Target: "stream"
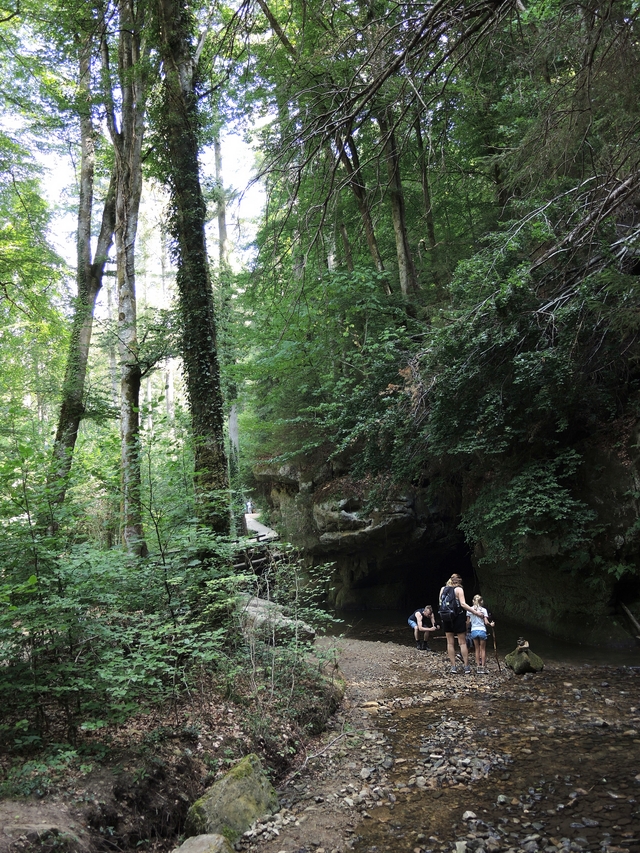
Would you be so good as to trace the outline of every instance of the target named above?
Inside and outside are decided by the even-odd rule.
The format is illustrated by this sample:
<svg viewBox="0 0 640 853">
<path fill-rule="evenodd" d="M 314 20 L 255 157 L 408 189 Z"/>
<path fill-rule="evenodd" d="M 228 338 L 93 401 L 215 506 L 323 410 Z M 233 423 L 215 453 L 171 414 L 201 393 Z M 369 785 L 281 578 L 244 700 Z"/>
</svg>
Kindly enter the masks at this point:
<svg viewBox="0 0 640 853">
<path fill-rule="evenodd" d="M 623 652 L 566 644 L 528 630 L 525 637 L 546 662 L 543 672 L 516 677 L 504 664 L 504 654 L 513 649 L 520 630 L 501 621 L 498 626 L 498 660 L 490 644 L 486 675 L 477 674 L 471 654 L 472 675 L 451 674 L 443 640 L 430 640 L 435 652 L 417 651 L 404 614 L 379 612 L 346 618 L 321 645 L 334 649 L 347 685 L 343 704 L 302 765 L 280 789 L 281 813 L 250 832 L 241 846 L 252 853 L 547 853 L 640 853 L 640 656 L 636 649 Z"/>
<path fill-rule="evenodd" d="M 449 690 L 432 692 L 424 701 L 401 706 L 416 693 L 411 672 L 402 680 L 408 688 L 386 690 L 386 706 L 378 711 L 378 728 L 395 760 L 388 779 L 396 801 L 370 811 L 371 818 L 362 822 L 353 849 L 357 853 L 385 851 L 525 851 L 608 851 L 614 853 L 640 851 L 640 660 L 636 650 L 621 652 L 560 642 L 539 632 L 526 631 L 527 640 L 548 664 L 542 673 L 510 678 L 499 686 L 476 675 L 456 677 L 462 690 Z M 343 626 L 344 632 L 358 638 L 414 645 L 410 629 L 398 625 L 400 614 L 376 613 Z M 512 650 L 522 629 L 501 621 L 499 629 L 505 652 Z M 432 640 L 431 645 L 444 653 L 444 641 Z M 492 659 L 494 675 L 498 662 Z"/>
<path fill-rule="evenodd" d="M 388 780 L 396 793 L 393 807 L 380 807 L 361 826 L 354 851 L 428 850 L 488 850 L 549 851 L 640 850 L 640 761 L 638 726 L 640 709 L 630 701 L 638 701 L 638 674 L 622 670 L 607 672 L 605 681 L 600 670 L 573 674 L 571 683 L 561 670 L 504 687 L 498 696 L 484 690 L 473 696 L 453 694 L 444 702 L 383 712 L 377 726 L 386 739 L 395 763 Z M 603 707 L 621 712 L 631 721 L 620 726 L 592 712 Z"/>
</svg>

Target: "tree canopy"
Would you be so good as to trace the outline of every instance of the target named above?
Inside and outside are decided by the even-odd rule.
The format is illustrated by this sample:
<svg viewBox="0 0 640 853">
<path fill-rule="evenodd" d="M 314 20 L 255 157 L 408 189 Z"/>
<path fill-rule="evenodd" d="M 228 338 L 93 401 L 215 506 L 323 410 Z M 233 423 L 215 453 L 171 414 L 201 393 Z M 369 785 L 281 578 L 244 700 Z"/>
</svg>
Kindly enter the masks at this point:
<svg viewBox="0 0 640 853">
<path fill-rule="evenodd" d="M 554 0 L 436 0 L 426 3 L 245 0 L 237 4 L 141 0 L 64 4 L 53 2 L 0 9 L 0 335 L 2 346 L 0 456 L 0 644 L 19 671 L 25 697 L 41 696 L 23 663 L 44 674 L 49 653 L 74 675 L 56 695 L 72 727 L 94 715 L 115 682 L 120 700 L 108 706 L 116 717 L 138 696 L 124 674 L 136 631 L 134 612 L 145 612 L 141 638 L 156 657 L 139 684 L 162 691 L 172 676 L 150 639 L 156 629 L 167 638 L 174 676 L 224 597 L 243 494 L 252 488 L 255 462 L 316 456 L 345 465 L 353 476 L 432 491 L 452 483 L 461 496 L 460 530 L 485 561 L 515 561 L 524 538 L 553 537 L 561 570 L 582 572 L 595 590 L 604 577 L 638 577 L 636 558 L 602 558 L 608 520 L 578 494 L 581 471 L 591 445 L 624 446 L 639 410 L 637 279 L 640 272 L 639 24 L 636 0 L 565 2 Z M 249 247 L 226 225 L 232 192 L 220 160 L 220 136 L 232 131 L 253 146 L 266 201 Z M 64 202 L 77 215 L 76 269 L 69 269 L 52 248 L 57 213 L 40 183 L 43 166 L 67 149 L 77 177 Z M 112 645 L 97 699 L 83 671 L 70 666 L 94 630 Z M 239 414 L 241 466 L 229 465 L 230 440 Z M 209 571 L 215 574 L 202 614 L 193 604 Z M 205 175 L 201 154 L 214 147 L 218 173 Z M 116 638 L 119 625 L 131 641 L 126 654 Z M 202 653 L 210 661 L 223 655 L 215 643 Z"/>
</svg>

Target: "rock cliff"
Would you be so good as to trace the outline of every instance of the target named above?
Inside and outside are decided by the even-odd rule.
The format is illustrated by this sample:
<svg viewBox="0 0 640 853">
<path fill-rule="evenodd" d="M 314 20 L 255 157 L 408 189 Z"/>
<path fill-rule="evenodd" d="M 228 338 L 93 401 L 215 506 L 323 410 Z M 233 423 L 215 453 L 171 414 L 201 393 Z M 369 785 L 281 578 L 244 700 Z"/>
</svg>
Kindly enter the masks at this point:
<svg viewBox="0 0 640 853">
<path fill-rule="evenodd" d="M 635 452 L 640 440 L 635 422 L 620 442 L 594 442 L 582 450 L 585 461 L 580 472 L 579 498 L 597 512 L 599 531 L 586 557 L 584 553 L 559 560 L 557 541 L 541 535 L 524 542 L 517 565 L 483 561 L 482 541 L 471 555 L 458 528 L 468 483 L 442 489 L 437 501 L 427 501 L 425 489 L 411 489 L 382 493 L 379 485 L 354 480 L 342 469 L 332 469 L 327 463 L 259 467 L 253 471 L 270 511 L 272 525 L 303 552 L 308 565 L 327 564 L 327 603 L 338 610 L 396 609 L 436 603 L 438 590 L 454 569 L 464 576 L 467 593 L 480 590 L 493 613 L 570 640 L 595 644 L 629 644 L 637 633 L 620 606 L 640 600 L 638 577 L 640 522 L 640 465 Z M 623 568 L 636 566 L 635 574 Z"/>
<path fill-rule="evenodd" d="M 263 466 L 253 471 L 271 511 L 271 523 L 280 529 L 284 537 L 301 549 L 310 565 L 328 564 L 327 598 L 329 606 L 344 610 L 413 608 L 432 600 L 434 604 L 440 587 L 454 569 L 464 565 L 469 575 L 472 571 L 468 551 L 456 526 L 457 498 L 454 491 L 438 504 L 428 504 L 422 490 L 397 491 L 380 495 L 374 502 L 371 488 L 345 475 L 332 477 L 327 465 L 315 469 L 289 464 L 285 466 Z"/>
</svg>

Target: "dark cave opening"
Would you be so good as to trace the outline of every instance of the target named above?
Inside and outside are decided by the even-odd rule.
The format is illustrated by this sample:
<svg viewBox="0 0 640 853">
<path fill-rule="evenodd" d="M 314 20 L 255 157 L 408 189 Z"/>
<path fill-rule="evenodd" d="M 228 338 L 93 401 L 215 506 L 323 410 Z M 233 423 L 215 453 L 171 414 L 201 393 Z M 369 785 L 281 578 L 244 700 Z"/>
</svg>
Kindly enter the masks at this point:
<svg viewBox="0 0 640 853">
<path fill-rule="evenodd" d="M 466 598 L 470 601 L 474 594 L 480 593 L 479 582 L 471 560 L 471 556 L 468 546 L 463 542 L 459 542 L 452 548 L 445 551 L 440 555 L 432 555 L 430 559 L 421 560 L 418 565 L 411 565 L 407 574 L 407 590 L 405 603 L 409 610 L 413 607 L 423 606 L 430 603 L 437 612 L 439 593 L 441 588 L 454 572 L 461 575 Z"/>
<path fill-rule="evenodd" d="M 411 546 L 384 553 L 369 552 L 365 554 L 342 555 L 337 562 L 336 584 L 348 587 L 348 595 L 343 595 L 341 604 L 339 596 L 336 606 L 339 611 L 352 612 L 383 610 L 390 608 L 409 611 L 430 604 L 437 612 L 440 589 L 455 572 L 461 575 L 467 600 L 480 591 L 478 578 L 473 566 L 468 546 L 458 538 L 452 541 L 424 544 L 420 547 Z"/>
</svg>

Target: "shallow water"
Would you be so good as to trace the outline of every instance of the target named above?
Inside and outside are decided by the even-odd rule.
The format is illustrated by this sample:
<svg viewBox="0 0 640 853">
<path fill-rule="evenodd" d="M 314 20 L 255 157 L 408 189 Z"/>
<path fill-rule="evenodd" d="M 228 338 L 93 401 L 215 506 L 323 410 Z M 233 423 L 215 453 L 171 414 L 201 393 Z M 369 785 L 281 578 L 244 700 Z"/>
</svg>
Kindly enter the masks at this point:
<svg viewBox="0 0 640 853">
<path fill-rule="evenodd" d="M 353 849 L 357 853 L 440 853 L 444 851 L 534 853 L 640 853 L 640 673 L 636 668 L 586 665 L 570 667 L 553 661 L 542 673 L 521 677 L 499 677 L 493 664 L 494 677 L 452 675 L 432 691 L 419 696 L 415 689 L 415 670 L 407 672 L 404 687 L 389 690 L 377 714 L 377 727 L 395 761 L 387 780 L 395 790 L 395 800 L 372 808 L 358 828 L 358 837 Z M 402 707 L 408 696 L 413 698 L 413 705 Z"/>
<path fill-rule="evenodd" d="M 436 654 L 415 651 L 420 682 L 416 683 L 416 669 L 403 671 L 399 688 L 389 690 L 377 713 L 377 727 L 394 762 L 385 783 L 392 788 L 393 798 L 384 793 L 359 826 L 353 849 L 356 853 L 582 853 L 640 853 L 640 647 L 622 650 L 568 643 L 501 619 L 496 625 L 496 644 L 501 668 L 500 673 L 491 636 L 488 643 L 489 676 L 477 675 L 473 666 L 471 676 L 449 674 L 444 636 L 429 639 Z M 342 622 L 334 625 L 332 634 L 412 648 L 415 642 L 404 611 L 376 611 L 341 615 Z M 544 672 L 517 678 L 504 665 L 504 655 L 513 650 L 522 634 L 545 662 Z M 448 766 L 454 775 L 439 776 Z"/>
<path fill-rule="evenodd" d="M 518 637 L 523 636 L 529 641 L 531 648 L 545 660 L 575 664 L 631 666 L 640 666 L 640 645 L 621 650 L 589 645 L 569 643 L 533 629 L 523 629 L 521 625 L 502 619 L 496 622 L 495 631 L 496 648 L 500 659 L 515 648 Z M 413 633 L 407 622 L 407 615 L 405 611 L 389 610 L 385 611 L 367 611 L 360 613 L 337 614 L 338 621 L 332 627 L 330 633 L 334 635 L 343 634 L 352 638 L 397 643 L 404 646 L 414 645 Z M 439 651 L 444 651 L 446 647 L 445 635 L 441 634 L 430 639 L 430 646 Z M 495 659 L 493 639 L 490 635 L 487 645 L 487 659 Z"/>
</svg>

